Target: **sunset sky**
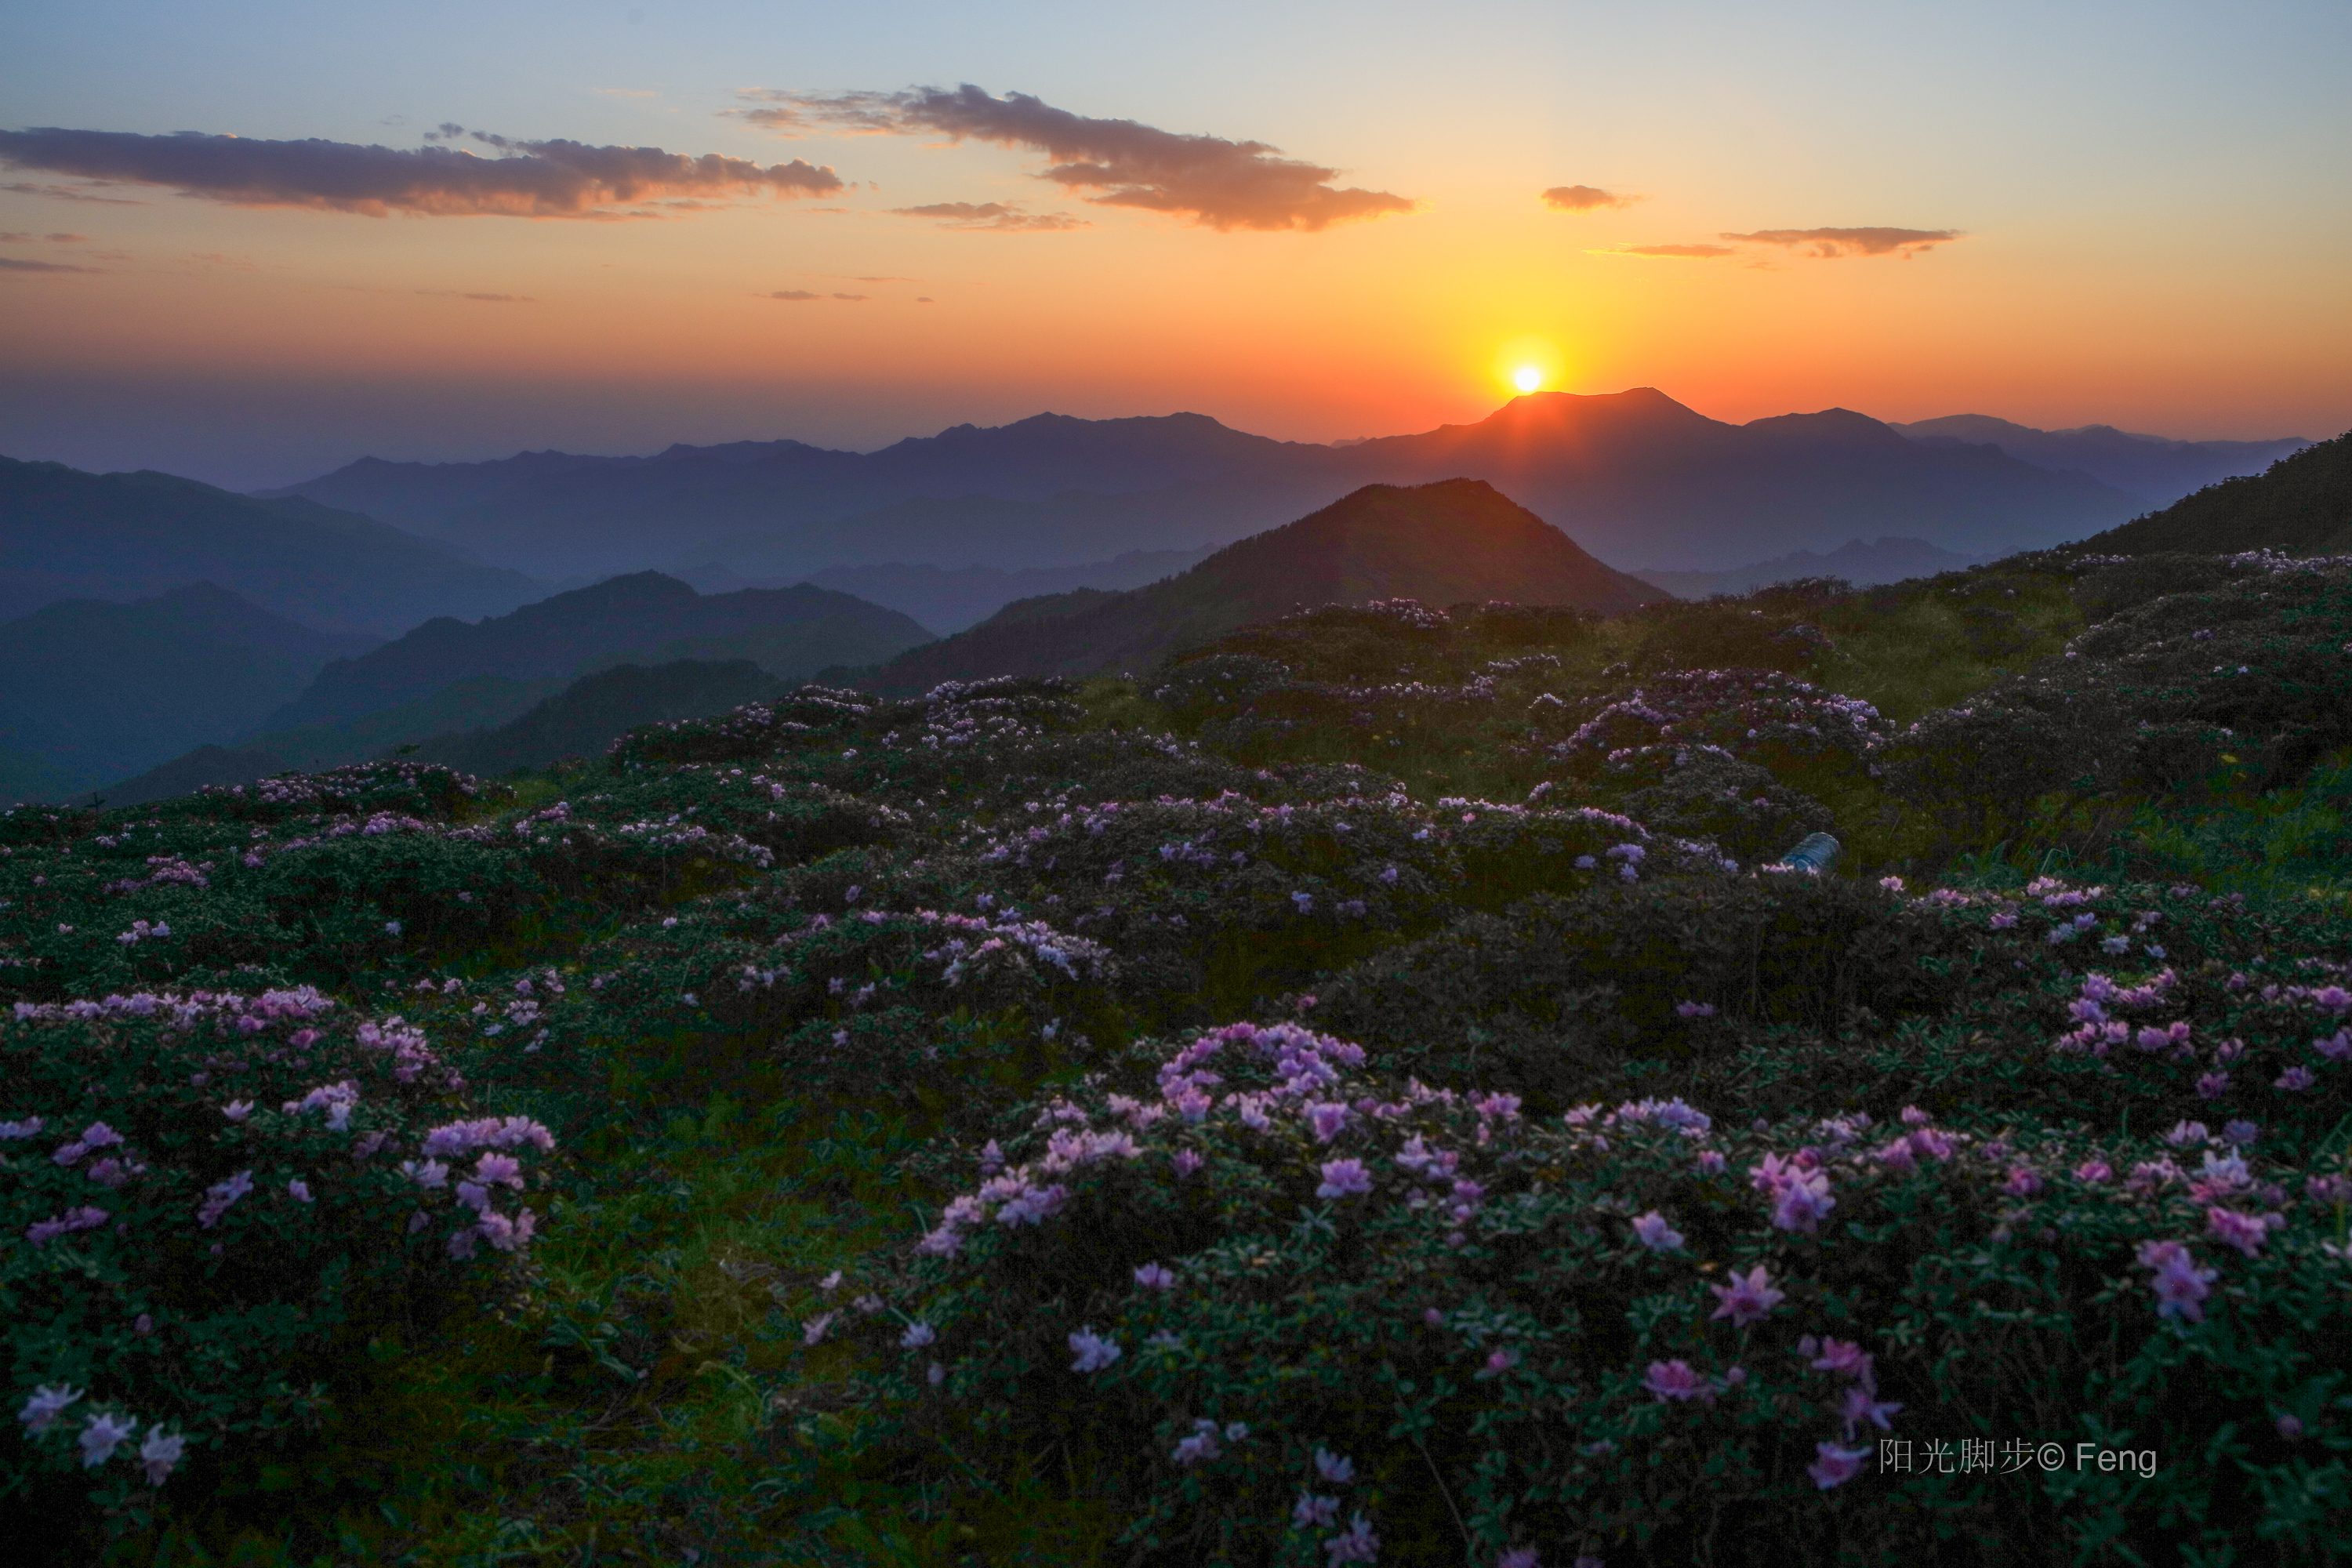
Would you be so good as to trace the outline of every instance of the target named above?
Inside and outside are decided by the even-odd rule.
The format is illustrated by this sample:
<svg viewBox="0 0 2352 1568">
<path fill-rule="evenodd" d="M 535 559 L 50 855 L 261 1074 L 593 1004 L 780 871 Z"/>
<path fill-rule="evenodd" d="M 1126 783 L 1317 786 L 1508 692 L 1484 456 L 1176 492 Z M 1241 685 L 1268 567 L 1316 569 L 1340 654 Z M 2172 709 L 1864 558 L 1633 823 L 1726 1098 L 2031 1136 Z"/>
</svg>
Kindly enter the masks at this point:
<svg viewBox="0 0 2352 1568">
<path fill-rule="evenodd" d="M 1572 393 L 1650 385 L 1726 420 L 1842 405 L 1889 420 L 1980 412 L 2050 427 L 2097 422 L 2186 437 L 2336 435 L 2352 421 L 2352 20 L 2341 0 L 2196 4 L 1227 4 L 1163 6 L 616 0 L 611 5 L 21 0 L 0 21 L 0 453 L 103 468 L 154 467 L 240 488 L 293 481 L 364 454 L 433 460 L 784 437 L 862 448 L 960 422 L 1199 411 L 1255 433 L 1319 441 L 1483 417 L 1527 367 Z"/>
</svg>

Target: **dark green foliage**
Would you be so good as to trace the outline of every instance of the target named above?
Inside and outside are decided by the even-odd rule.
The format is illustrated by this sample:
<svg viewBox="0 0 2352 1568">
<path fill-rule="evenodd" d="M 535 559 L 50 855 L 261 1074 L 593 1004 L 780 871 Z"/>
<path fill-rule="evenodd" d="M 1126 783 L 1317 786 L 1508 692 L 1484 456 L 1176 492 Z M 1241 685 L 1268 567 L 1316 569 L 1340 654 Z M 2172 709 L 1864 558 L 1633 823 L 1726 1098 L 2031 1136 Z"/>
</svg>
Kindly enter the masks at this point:
<svg viewBox="0 0 2352 1568">
<path fill-rule="evenodd" d="M 422 1333 L 467 1297 L 499 1291 L 508 1258 L 528 1247 L 534 1215 L 519 1200 L 549 1142 L 526 1121 L 467 1123 L 463 1079 L 399 1016 L 368 1018 L 309 990 L 262 994 L 145 992 L 67 1006 L 20 1006 L 0 1027 L 5 1251 L 0 1258 L 12 1388 L 52 1387 L 82 1394 L 48 1432 L 23 1435 L 0 1469 L 0 1505 L 19 1519 L 73 1520 L 86 1493 L 132 1522 L 145 1516 L 154 1488 L 138 1476 L 138 1440 L 97 1470 L 78 1464 L 72 1436 L 99 1410 L 136 1417 L 141 1434 L 184 1438 L 178 1490 L 193 1495 L 255 1472 L 318 1430 L 339 1403 L 366 1398 L 375 1371 L 357 1351 L 363 1332 Z M 456 1194 L 483 1150 L 513 1163 L 487 1184 L 495 1240 Z M 418 1162 L 438 1160 L 443 1175 L 430 1187 L 411 1177 Z"/>
<path fill-rule="evenodd" d="M 2271 751 L 2220 747 L 2319 723 L 2337 629 L 2334 568 L 2171 578 L 2084 594 L 2105 616 L 2074 648 L 2006 681 L 1990 647 L 2073 636 L 2072 570 L 2042 560 L 1854 597 L 1826 584 L 1619 621 L 1491 605 L 1341 607 L 1272 622 L 1132 686 L 991 680 L 898 700 L 822 688 L 632 733 L 607 757 L 491 786 L 410 763 L 221 791 L 151 810 L 0 815 L 0 989 L 30 1010 L 0 1034 L 58 1116 L 154 1108 L 135 1133 L 162 1215 L 185 1228 L 212 1183 L 257 1171 L 223 1224 L 262 1223 L 278 1270 L 217 1312 L 302 1297 L 249 1335 L 267 1357 L 171 1397 L 236 1399 L 251 1441 L 156 1491 L 121 1456 L 94 1501 L 59 1427 L 7 1454 L 58 1521 L 58 1557 L 154 1558 L 164 1527 L 218 1559 L 264 1506 L 278 1510 L 264 1561 L 704 1558 L 718 1561 L 1293 1563 L 1344 1561 L 1359 1511 L 1387 1563 L 1487 1563 L 1537 1543 L 1549 1562 L 1946 1562 L 2325 1561 L 2352 1488 L 2343 1269 L 2352 926 L 2328 871 L 2351 771 L 2325 759 L 2295 790 L 2249 795 Z M 458 1261 L 372 1226 L 391 1197 L 451 1199 L 394 1173 L 456 1092 L 380 1083 L 342 1017 L 415 1036 L 465 1079 L 475 1110 L 553 1131 L 535 1270 L 468 1311 Z M 163 1379 L 150 1351 L 98 1333 L 119 1300 L 50 1268 L 96 1227 L 16 1247 L 45 1268 L 13 1400 L 59 1376 Z M 137 994 L 307 984 L 341 994 L 307 1048 L 275 1024 L 164 1035 Z M 1663 668 L 1644 652 L 1663 627 L 1702 657 L 1770 626 L 1822 627 L 1808 677 L 1750 666 Z M 46 1136 L 18 1164 L 29 1225 L 72 1215 L 86 1163 L 58 1164 Z M 2313 676 L 2285 691 L 2190 679 L 2229 637 Z M 1816 828 L 1847 842 L 1828 876 L 1755 869 Z M 1748 1323 L 1716 1316 L 1720 1288 L 1761 1268 L 1780 1299 Z M 348 1078 L 361 1086 L 348 1129 L 279 1106 Z M 221 1073 L 272 1083 L 246 1123 L 219 1114 Z M 2072 1468 L 2080 1443 L 2155 1456 L 2150 1474 Z M 2066 1466 L 1999 1468 L 2000 1444 L 2063 1442 Z M 1962 1440 L 1995 1444 L 1992 1470 L 1926 1458 Z M 1862 678 L 1924 721 L 1897 742 Z M 1992 758 L 2030 777 L 1995 788 L 1955 771 Z M 2081 868 L 2132 823 L 2116 875 Z M 335 1140 L 383 1127 L 394 1140 L 362 1160 Z"/>
<path fill-rule="evenodd" d="M 2352 548 L 2352 434 L 2324 441 L 2275 462 L 2262 475 L 2225 479 L 2186 497 L 2163 510 L 2094 536 L 2074 548 L 2087 553 L 2146 554 L 2168 551 L 2216 554 L 2263 550 L 2305 555 Z"/>
</svg>

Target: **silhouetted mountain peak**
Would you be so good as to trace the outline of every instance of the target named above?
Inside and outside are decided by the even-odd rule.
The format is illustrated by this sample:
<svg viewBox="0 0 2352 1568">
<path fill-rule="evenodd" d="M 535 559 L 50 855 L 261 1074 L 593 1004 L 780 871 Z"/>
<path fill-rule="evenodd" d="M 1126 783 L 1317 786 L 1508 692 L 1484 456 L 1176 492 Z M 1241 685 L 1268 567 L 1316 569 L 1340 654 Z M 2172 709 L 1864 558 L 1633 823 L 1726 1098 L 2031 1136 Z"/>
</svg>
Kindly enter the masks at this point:
<svg viewBox="0 0 2352 1568">
<path fill-rule="evenodd" d="M 1901 449 L 1905 439 L 1901 433 L 1877 419 L 1843 408 L 1832 408 L 1811 414 L 1794 414 L 1761 418 L 1748 422 L 1743 428 L 1764 436 L 1815 445 Z"/>
<path fill-rule="evenodd" d="M 971 630 L 901 655 L 875 677 L 884 689 L 920 689 L 941 681 L 1007 674 L 1084 676 L 1109 667 L 1141 669 L 1171 651 L 1206 642 L 1240 626 L 1323 604 L 1409 597 L 1437 606 L 1496 600 L 1618 611 L 1673 596 L 1600 563 L 1559 531 L 1482 479 L 1457 478 L 1415 485 L 1370 484 L 1301 519 L 1224 547 L 1186 573 L 1123 594 L 1089 589 L 1017 601 Z"/>
</svg>

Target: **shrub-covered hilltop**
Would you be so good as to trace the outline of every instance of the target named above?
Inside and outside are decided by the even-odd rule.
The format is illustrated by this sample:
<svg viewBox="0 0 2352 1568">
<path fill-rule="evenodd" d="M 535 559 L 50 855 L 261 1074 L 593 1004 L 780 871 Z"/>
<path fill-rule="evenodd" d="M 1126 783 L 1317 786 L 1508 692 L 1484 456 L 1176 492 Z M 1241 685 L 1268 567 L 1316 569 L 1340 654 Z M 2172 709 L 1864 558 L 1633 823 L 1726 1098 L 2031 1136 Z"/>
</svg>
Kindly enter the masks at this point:
<svg viewBox="0 0 2352 1568">
<path fill-rule="evenodd" d="M 894 700 L 813 687 L 715 719 L 635 731 L 599 763 L 489 784 L 414 763 L 375 764 L 104 814 L 26 807 L 0 818 L 0 1118 L 8 1398 L 0 1486 L 18 1562 L 1066 1563 L 2315 1563 L 2336 1558 L 2352 1498 L 2346 806 L 2352 784 L 2352 562 L 2043 556 L 1861 594 L 1824 582 L 1615 616 L 1496 605 L 1324 609 L 1248 628 L 1132 682 L 983 681 Z M 1774 863 L 1813 831 L 1845 843 L 1826 875 Z"/>
</svg>

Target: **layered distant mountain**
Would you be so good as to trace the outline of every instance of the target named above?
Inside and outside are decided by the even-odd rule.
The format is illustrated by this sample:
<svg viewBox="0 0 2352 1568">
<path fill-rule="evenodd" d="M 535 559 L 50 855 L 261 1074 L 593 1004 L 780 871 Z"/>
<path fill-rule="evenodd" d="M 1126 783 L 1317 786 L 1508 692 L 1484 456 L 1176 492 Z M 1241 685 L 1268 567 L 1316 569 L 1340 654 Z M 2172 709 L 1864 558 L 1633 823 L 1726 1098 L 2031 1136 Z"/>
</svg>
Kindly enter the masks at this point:
<svg viewBox="0 0 2352 1568">
<path fill-rule="evenodd" d="M 1110 560 L 1067 566 L 1009 570 L 985 565 L 950 566 L 899 563 L 834 567 L 810 574 L 806 580 L 816 586 L 835 589 L 907 614 L 935 633 L 950 633 L 972 626 L 1015 600 L 1087 588 L 1118 591 L 1142 586 L 1192 567 L 1211 552 L 1206 547 L 1200 550 L 1130 552 Z M 670 572 L 707 594 L 787 584 L 778 580 L 745 580 L 729 567 L 713 563 L 698 568 Z"/>
<path fill-rule="evenodd" d="M 0 750 L 21 759 L 0 784 L 6 798 L 47 798 L 92 787 L 205 742 L 244 731 L 300 692 L 330 659 L 365 653 L 380 640 L 362 634 L 321 632 L 271 614 L 223 588 L 206 582 L 127 605 L 81 599 L 60 600 L 0 627 Z"/>
<path fill-rule="evenodd" d="M 18 616 L 64 598 L 126 601 L 205 582 L 222 585 L 275 616 L 332 630 L 391 636 L 436 615 L 501 614 L 544 591 L 518 571 L 488 567 L 383 521 L 298 498 L 262 500 L 152 471 L 94 475 L 58 464 L 0 458 L 0 616 Z"/>
<path fill-rule="evenodd" d="M 586 677 L 500 728 L 436 738 L 413 752 L 415 761 L 437 762 L 478 776 L 497 776 L 519 768 L 543 767 L 567 756 L 597 759 L 624 733 L 641 725 L 711 716 L 779 695 L 791 686 L 750 660 L 714 661 L 680 660 L 652 666 L 623 665 Z"/>
<path fill-rule="evenodd" d="M 2259 476 L 2231 479 L 2180 500 L 2169 507 L 2082 542 L 2085 552 L 2137 555 L 2164 552 L 2230 553 L 2263 549 L 2299 555 L 2352 553 L 2352 433 L 2347 433 L 2279 460 Z"/>
<path fill-rule="evenodd" d="M 1619 612 L 1673 596 L 1597 561 L 1567 536 L 1481 480 L 1455 479 L 1413 487 L 1370 485 L 1304 519 L 1221 550 L 1188 572 L 1144 588 L 1118 594 L 1090 589 L 1017 602 L 977 627 L 902 655 L 875 674 L 870 684 L 885 691 L 921 690 L 942 681 L 1010 674 L 1085 677 L 1107 668 L 1142 670 L 1171 651 L 1213 640 L 1242 626 L 1320 605 L 1407 597 L 1439 605 L 1495 599 Z"/>
<path fill-rule="evenodd" d="M 1721 572 L 1636 571 L 1634 576 L 1680 597 L 1696 600 L 1717 594 L 1742 595 L 1760 587 L 1808 578 L 1837 578 L 1857 586 L 1870 586 L 1956 571 L 1996 558 L 1990 555 L 1966 555 L 1940 549 L 1918 539 L 1882 538 L 1871 543 L 1856 539 L 1829 552 L 1801 552 Z"/>
<path fill-rule="evenodd" d="M 2161 506 L 2223 479 L 2260 473 L 2268 464 L 2314 444 L 2302 437 L 2252 441 L 2185 441 L 2130 433 L 2103 424 L 2050 432 L 1984 415 L 1958 415 L 1890 426 L 1913 439 L 1929 443 L 1963 443 L 1992 446 L 2014 458 L 2049 470 L 2082 472 L 2154 506 Z"/>
<path fill-rule="evenodd" d="M 342 723 L 441 691 L 457 682 L 490 676 L 512 681 L 578 675 L 616 662 L 657 663 L 684 658 L 750 658 L 780 678 L 799 679 L 832 664 L 872 664 L 929 639 L 929 633 L 905 615 L 841 594 L 807 585 L 704 596 L 677 579 L 648 572 L 613 579 L 472 625 L 443 617 L 362 657 L 329 664 L 299 697 L 270 717 L 269 729 Z"/>
<path fill-rule="evenodd" d="M 340 746 L 331 760 L 306 757 L 301 749 L 354 735 L 383 714 L 344 727 L 260 736 L 235 748 L 209 744 L 96 793 L 110 806 L 136 805 L 194 793 L 210 785 L 247 784 L 289 771 L 312 771 L 395 751 L 420 762 L 439 763 L 478 776 L 496 776 L 520 768 L 546 766 L 566 757 L 597 758 L 622 734 L 640 725 L 710 716 L 786 691 L 790 685 L 748 660 L 721 662 L 679 661 L 649 667 L 625 665 L 570 682 L 537 683 L 544 697 L 508 721 L 488 726 L 427 730 L 422 742 L 400 746 Z M 413 720 L 386 732 L 413 731 Z M 487 681 L 466 684 L 511 686 L 515 683 Z M 422 703 L 399 710 L 414 714 Z"/>
<path fill-rule="evenodd" d="M 965 426 L 862 455 L 783 442 L 674 448 L 651 458 L 583 458 L 542 452 L 485 464 L 395 464 L 369 459 L 282 492 L 364 511 L 547 576 L 611 572 L 685 560 L 719 564 L 748 580 L 790 579 L 840 566 L 905 563 L 1015 569 L 1079 564 L 1131 551 L 1200 549 L 1257 532 L 1365 483 L 1419 484 L 1463 475 L 1500 485 L 1609 558 L 1703 569 L 1896 532 L 1965 552 L 2051 544 L 2123 521 L 2143 503 L 2082 473 L 2053 473 L 1985 445 L 1906 439 L 1891 426 L 1842 409 L 1731 425 L 1704 417 L 1652 388 L 1604 395 L 1528 395 L 1477 423 L 1337 446 L 1279 442 L 1232 430 L 1201 415 L 1094 421 L 1046 414 L 992 430 Z"/>
</svg>

